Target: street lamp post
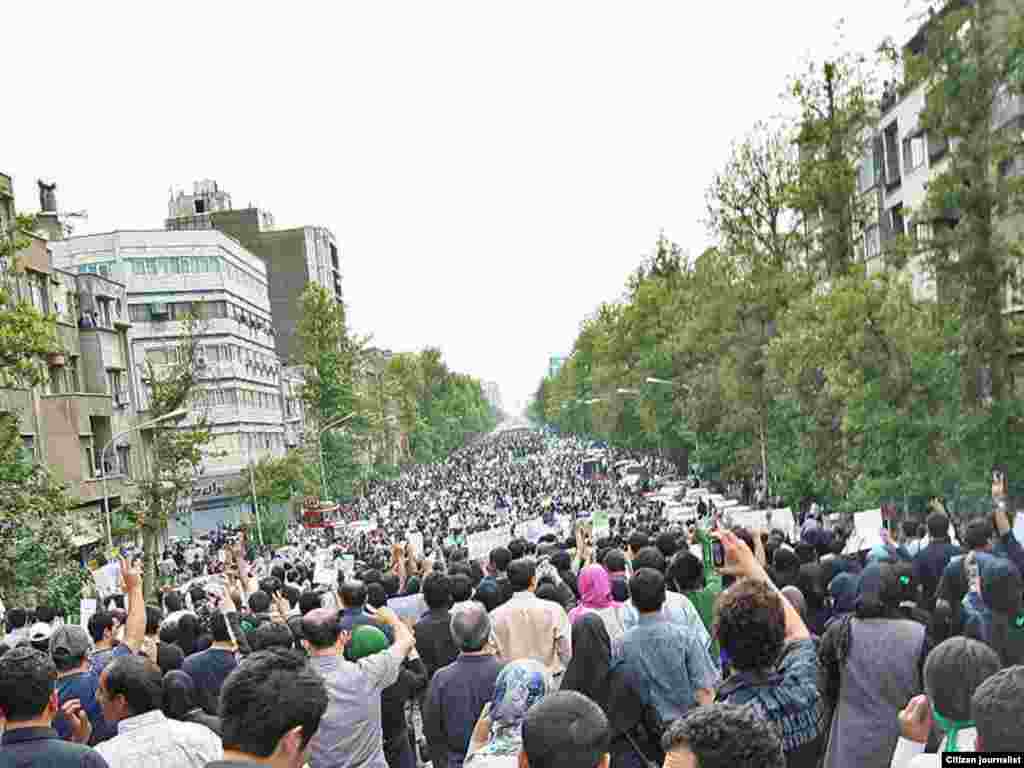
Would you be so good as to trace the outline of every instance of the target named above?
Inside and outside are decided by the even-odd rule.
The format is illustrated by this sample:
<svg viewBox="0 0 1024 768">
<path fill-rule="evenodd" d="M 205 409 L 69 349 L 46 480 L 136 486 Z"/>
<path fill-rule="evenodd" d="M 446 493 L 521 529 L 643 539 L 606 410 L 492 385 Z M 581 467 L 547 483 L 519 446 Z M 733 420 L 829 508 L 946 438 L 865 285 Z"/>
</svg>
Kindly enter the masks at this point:
<svg viewBox="0 0 1024 768">
<path fill-rule="evenodd" d="M 323 449 L 322 436 L 325 432 L 338 426 L 357 415 L 355 411 L 341 417 L 328 421 L 318 432 L 318 444 L 321 474 L 322 492 L 322 498 L 327 500 L 327 490 Z"/>
<path fill-rule="evenodd" d="M 120 438 L 133 432 L 149 428 L 161 423 L 183 417 L 189 413 L 189 409 L 179 409 L 152 420 L 115 434 L 103 448 L 100 457 L 100 469 L 104 503 L 104 512 L 107 524 L 108 540 L 108 548 L 112 548 L 112 524 L 110 512 L 105 457 L 111 446 Z"/>
</svg>

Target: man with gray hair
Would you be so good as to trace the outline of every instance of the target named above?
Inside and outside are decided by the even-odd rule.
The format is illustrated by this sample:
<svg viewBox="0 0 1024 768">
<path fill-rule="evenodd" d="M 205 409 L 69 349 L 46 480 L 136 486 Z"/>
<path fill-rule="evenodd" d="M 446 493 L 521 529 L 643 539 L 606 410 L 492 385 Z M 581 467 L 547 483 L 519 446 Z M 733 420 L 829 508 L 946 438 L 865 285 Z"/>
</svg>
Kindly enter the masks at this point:
<svg viewBox="0 0 1024 768">
<path fill-rule="evenodd" d="M 424 728 L 434 768 L 461 768 L 468 748 L 473 729 L 485 703 L 492 699 L 496 680 L 503 665 L 489 645 L 491 630 L 490 618 L 483 604 L 475 601 L 469 601 L 452 613 L 450 628 L 453 640 L 460 653 L 454 662 L 438 670 L 431 681 L 423 709 Z"/>
</svg>

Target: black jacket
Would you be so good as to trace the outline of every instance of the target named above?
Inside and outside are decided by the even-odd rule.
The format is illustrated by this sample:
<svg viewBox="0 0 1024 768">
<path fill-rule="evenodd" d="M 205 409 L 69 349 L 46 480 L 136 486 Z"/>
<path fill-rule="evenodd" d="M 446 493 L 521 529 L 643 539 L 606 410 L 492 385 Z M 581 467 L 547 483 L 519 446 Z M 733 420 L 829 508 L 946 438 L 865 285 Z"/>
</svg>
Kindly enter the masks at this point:
<svg viewBox="0 0 1024 768">
<path fill-rule="evenodd" d="M 446 609 L 441 611 L 432 610 L 417 622 L 414 628 L 417 652 L 421 658 L 426 669 L 428 681 L 437 670 L 453 662 L 458 657 L 459 652 L 451 635 L 450 625 L 451 617 L 450 612 Z"/>
</svg>

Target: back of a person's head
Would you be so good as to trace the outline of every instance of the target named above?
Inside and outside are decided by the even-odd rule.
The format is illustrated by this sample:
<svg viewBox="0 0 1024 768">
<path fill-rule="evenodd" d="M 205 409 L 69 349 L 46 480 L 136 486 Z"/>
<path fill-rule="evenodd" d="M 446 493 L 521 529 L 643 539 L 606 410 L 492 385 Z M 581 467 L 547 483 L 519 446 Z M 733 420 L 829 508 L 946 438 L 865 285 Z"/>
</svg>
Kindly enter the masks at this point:
<svg viewBox="0 0 1024 768">
<path fill-rule="evenodd" d="M 658 535 L 656 539 L 656 546 L 666 560 L 670 559 L 679 551 L 678 538 L 676 534 L 666 531 Z"/>
<path fill-rule="evenodd" d="M 775 663 L 784 644 L 785 632 L 785 613 L 781 599 L 774 589 L 762 582 L 753 580 L 742 580 L 732 585 L 720 595 L 715 611 L 714 631 L 721 646 L 737 669 L 746 671 L 770 668 Z"/>
<path fill-rule="evenodd" d="M 294 647 L 294 640 L 291 630 L 287 625 L 274 622 L 265 622 L 246 635 L 252 651 L 265 650 L 272 647 L 290 649 Z"/>
<path fill-rule="evenodd" d="M 278 579 L 271 576 L 259 580 L 258 584 L 259 590 L 265 593 L 268 597 L 278 592 L 282 587 L 282 582 Z"/>
<path fill-rule="evenodd" d="M 635 553 L 648 546 L 650 541 L 648 535 L 640 531 L 635 531 L 629 536 L 628 543 L 629 548 Z"/>
<path fill-rule="evenodd" d="M 775 726 L 750 706 L 724 703 L 714 703 L 708 706 L 695 707 L 685 716 L 669 725 L 662 739 L 662 747 L 667 755 L 674 752 L 689 753 L 695 759 L 689 764 L 697 768 L 786 768 L 786 759 L 780 735 Z M 669 757 L 664 764 L 669 765 L 673 758 Z"/>
<path fill-rule="evenodd" d="M 473 589 L 471 581 L 469 577 L 463 574 L 457 574 L 449 578 L 452 601 L 456 603 L 465 601 L 470 599 L 472 595 Z"/>
<path fill-rule="evenodd" d="M 658 571 L 664 573 L 666 569 L 666 558 L 658 548 L 651 546 L 645 546 L 638 551 L 633 561 L 633 569 L 650 568 Z"/>
<path fill-rule="evenodd" d="M 664 576 L 657 570 L 650 568 L 641 568 L 636 571 L 628 582 L 630 598 L 635 608 L 642 613 L 650 613 L 659 611 L 664 603 L 666 592 Z"/>
<path fill-rule="evenodd" d="M 249 596 L 248 603 L 250 611 L 254 614 L 264 614 L 269 612 L 271 605 L 271 599 L 269 594 L 261 590 L 258 590 Z"/>
<path fill-rule="evenodd" d="M 310 668 L 300 652 L 273 648 L 246 656 L 228 677 L 221 690 L 219 714 L 221 719 L 223 749 L 265 759 L 278 750 L 289 758 L 289 763 L 302 764 L 301 754 L 317 731 L 328 704 L 327 692 L 322 677 Z"/>
<path fill-rule="evenodd" d="M 400 588 L 400 582 L 398 576 L 393 573 L 387 573 L 382 575 L 380 582 L 389 598 L 397 596 Z"/>
<path fill-rule="evenodd" d="M 293 608 L 297 605 L 301 593 L 299 589 L 290 585 L 285 585 L 281 591 L 282 593 L 288 601 L 289 605 L 289 608 Z"/>
<path fill-rule="evenodd" d="M 925 691 L 933 708 L 947 720 L 956 721 L 967 721 L 971 719 L 971 699 L 976 689 L 987 679 L 999 671 L 1001 666 L 998 654 L 984 643 L 961 636 L 955 636 L 944 641 L 931 650 L 926 660 L 923 673 Z"/>
<path fill-rule="evenodd" d="M 308 590 L 301 593 L 298 602 L 300 614 L 304 615 L 315 609 L 322 607 L 322 596 L 318 593 L 312 590 Z"/>
<path fill-rule="evenodd" d="M 940 512 L 934 512 L 927 516 L 926 523 L 929 537 L 933 539 L 946 538 L 949 533 L 949 521 L 948 516 Z"/>
<path fill-rule="evenodd" d="M 681 550 L 673 559 L 669 567 L 667 576 L 670 583 L 679 591 L 693 591 L 701 589 L 705 586 L 704 572 L 702 560 L 688 550 Z"/>
<path fill-rule="evenodd" d="M 567 551 L 559 550 L 550 555 L 549 559 L 552 565 L 559 571 L 568 571 L 571 567 L 571 557 Z"/>
<path fill-rule="evenodd" d="M 1018 665 L 1003 669 L 982 682 L 975 691 L 971 701 L 971 715 L 976 724 L 978 739 L 977 750 L 988 752 L 1024 752 L 1024 728 L 1020 728 L 1024 720 L 1024 666 Z"/>
<path fill-rule="evenodd" d="M 608 720 L 599 706 L 583 694 L 573 691 L 559 691 L 546 697 L 528 711 L 522 727 L 523 750 L 529 768 L 595 768 L 606 765 L 611 740 Z"/>
<path fill-rule="evenodd" d="M 497 547 L 490 552 L 489 561 L 496 572 L 505 572 L 512 560 L 512 556 L 509 550 L 504 547 Z"/>
<path fill-rule="evenodd" d="M 514 539 L 508 544 L 508 549 L 512 561 L 525 557 L 529 550 L 528 542 L 522 539 Z"/>
<path fill-rule="evenodd" d="M 35 621 L 49 624 L 53 622 L 56 617 L 57 613 L 53 607 L 47 606 L 38 606 L 35 611 Z"/>
<path fill-rule="evenodd" d="M 166 672 L 163 679 L 162 711 L 166 717 L 177 720 L 183 720 L 188 713 L 197 706 L 195 682 L 189 674 L 180 670 Z"/>
<path fill-rule="evenodd" d="M 360 581 L 354 580 L 352 581 L 346 581 L 342 586 L 340 592 L 341 598 L 345 607 L 351 609 L 364 607 L 367 595 L 366 583 Z"/>
<path fill-rule="evenodd" d="M 477 653 L 483 650 L 489 640 L 491 629 L 491 624 L 488 611 L 485 605 L 477 601 L 471 601 L 461 606 L 453 612 L 450 621 L 450 630 L 452 638 L 459 651 L 466 653 Z"/>
<path fill-rule="evenodd" d="M 316 649 L 325 649 L 335 645 L 340 635 L 337 612 L 326 608 L 319 608 L 308 613 L 302 618 L 301 627 L 301 634 L 303 639 Z"/>
<path fill-rule="evenodd" d="M 431 572 L 423 581 L 421 586 L 424 599 L 428 607 L 433 610 L 441 610 L 449 607 L 451 600 L 451 586 L 448 576 Z"/>
<path fill-rule="evenodd" d="M 166 593 L 163 597 L 163 603 L 165 608 L 168 613 L 176 612 L 180 610 L 184 607 L 183 600 L 179 593 L 173 591 Z"/>
<path fill-rule="evenodd" d="M 107 630 L 113 631 L 113 617 L 108 611 L 99 611 L 90 616 L 88 623 L 88 631 L 94 643 L 102 641 Z"/>
<path fill-rule="evenodd" d="M 492 611 L 498 607 L 503 603 L 504 597 L 497 584 L 492 581 L 482 581 L 478 586 L 474 592 L 473 599 L 483 604 L 488 612 Z"/>
<path fill-rule="evenodd" d="M 51 700 L 51 696 L 55 689 L 57 671 L 51 656 L 27 646 L 18 646 L 8 651 L 0 657 L 0 701 L 9 728 L 13 724 L 37 719 L 42 716 Z"/>
<path fill-rule="evenodd" d="M 28 614 L 26 610 L 22 608 L 12 608 L 7 614 L 7 623 L 12 630 L 24 628 L 28 621 Z"/>
<path fill-rule="evenodd" d="M 159 632 L 160 625 L 164 618 L 163 613 L 160 608 L 152 605 L 146 605 L 146 627 L 145 634 L 150 636 L 155 635 Z"/>
<path fill-rule="evenodd" d="M 110 701 L 122 695 L 132 717 L 163 708 L 163 676 L 159 667 L 145 656 L 120 656 L 104 668 L 103 676 L 105 680 L 105 697 Z"/>
<path fill-rule="evenodd" d="M 904 520 L 902 524 L 902 530 L 905 538 L 912 539 L 916 537 L 920 524 L 914 520 Z"/>
<path fill-rule="evenodd" d="M 383 585 L 379 583 L 372 583 L 367 585 L 366 590 L 367 597 L 366 604 L 374 608 L 380 608 L 386 606 L 388 599 L 388 594 Z"/>
<path fill-rule="evenodd" d="M 529 588 L 535 577 L 536 573 L 536 563 L 530 558 L 519 558 L 511 562 L 508 567 L 508 576 L 509 582 L 515 591 L 525 591 Z"/>
<path fill-rule="evenodd" d="M 601 561 L 605 568 L 611 573 L 619 573 L 626 571 L 626 557 L 624 552 L 618 548 L 608 549 Z"/>
<path fill-rule="evenodd" d="M 985 547 L 990 544 L 994 531 L 991 520 L 987 518 L 975 518 L 968 523 L 964 537 L 964 544 L 969 549 L 977 549 Z"/>
</svg>

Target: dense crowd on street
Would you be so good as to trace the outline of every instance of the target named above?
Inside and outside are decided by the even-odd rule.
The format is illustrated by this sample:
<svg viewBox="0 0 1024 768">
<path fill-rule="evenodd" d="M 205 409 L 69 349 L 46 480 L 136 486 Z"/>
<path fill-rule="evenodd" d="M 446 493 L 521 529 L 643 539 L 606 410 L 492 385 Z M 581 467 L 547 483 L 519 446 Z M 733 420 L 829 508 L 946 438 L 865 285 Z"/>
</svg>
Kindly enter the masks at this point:
<svg viewBox="0 0 1024 768">
<path fill-rule="evenodd" d="M 813 507 L 799 517 L 795 530 L 734 527 L 704 502 L 690 519 L 668 515 L 664 506 L 619 482 L 614 467 L 626 454 L 604 448 L 599 472 L 585 471 L 593 445 L 532 430 L 508 430 L 478 441 L 438 464 L 416 467 L 373 488 L 351 508 L 353 519 L 333 527 L 291 527 L 286 547 L 260 547 L 250 531 L 223 529 L 168 547 L 160 563 L 161 591 L 144 597 L 141 564 L 129 556 L 110 564 L 117 582 L 101 592 L 97 610 L 76 626 L 45 606 L 7 606 L 0 646 L 0 766 L 148 768 L 255 765 L 301 768 L 630 768 L 939 767 L 941 752 L 1024 752 L 1024 556 L 1002 470 L 993 474 L 992 514 L 954 524 L 937 503 L 924 520 L 906 520 L 860 551 L 850 551 L 848 530 L 829 522 Z M 671 477 L 674 468 L 656 457 L 635 456 L 653 482 Z"/>
</svg>

